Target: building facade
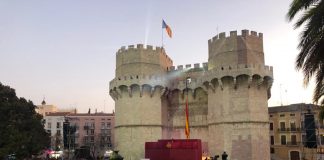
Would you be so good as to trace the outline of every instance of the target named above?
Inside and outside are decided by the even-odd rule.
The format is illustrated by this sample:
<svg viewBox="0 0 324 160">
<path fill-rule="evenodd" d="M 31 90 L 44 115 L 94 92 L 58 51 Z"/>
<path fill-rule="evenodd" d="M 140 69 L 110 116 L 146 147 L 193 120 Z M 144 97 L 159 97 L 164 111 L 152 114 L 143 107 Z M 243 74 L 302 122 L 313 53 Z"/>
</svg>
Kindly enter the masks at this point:
<svg viewBox="0 0 324 160">
<path fill-rule="evenodd" d="M 323 123 L 320 123 L 319 118 L 320 107 L 312 104 L 302 104 L 293 104 L 285 106 L 269 107 L 270 131 L 270 146 L 271 158 L 274 160 L 301 160 L 306 159 L 311 160 L 324 159 L 323 152 L 324 154 L 324 136 Z M 305 116 L 308 112 L 309 109 L 311 114 L 314 114 L 315 122 L 315 131 L 317 148 L 310 148 L 306 147 L 306 137 Z"/>
<path fill-rule="evenodd" d="M 35 105 L 38 107 L 35 109 L 37 113 L 42 115 L 44 118 L 46 115 L 47 114 L 57 112 L 58 112 L 58 110 L 56 106 L 52 105 L 47 105 L 44 99 L 41 104 L 42 105 Z"/>
<path fill-rule="evenodd" d="M 92 155 L 97 155 L 95 156 L 103 155 L 105 151 L 110 150 L 114 147 L 114 113 L 79 113 L 77 114 L 70 114 L 65 117 L 66 121 L 70 123 L 68 124 L 76 128 L 75 133 L 71 137 L 75 140 L 71 141 L 74 142 L 73 148 L 78 148 L 82 146 L 89 146 L 92 153 Z"/>
<path fill-rule="evenodd" d="M 65 121 L 65 116 L 71 113 L 67 112 L 55 112 L 53 113 L 47 113 L 45 117 L 44 118 L 44 127 L 47 132 L 50 133 L 51 139 L 51 148 L 54 150 L 63 150 L 64 148 L 63 129 L 63 125 Z"/>
<path fill-rule="evenodd" d="M 114 146 L 114 113 L 81 113 L 59 112 L 52 113 L 48 113 L 44 118 L 44 127 L 51 136 L 51 147 L 53 150 L 70 151 L 74 150 L 83 146 L 90 146 L 90 151 L 92 156 L 104 156 L 105 151 L 112 150 Z"/>
<path fill-rule="evenodd" d="M 190 138 L 202 140 L 204 152 L 210 155 L 218 155 L 226 151 L 232 160 L 270 160 L 268 107 L 267 102 L 271 95 L 270 91 L 273 78 L 273 68 L 264 64 L 263 41 L 263 34 L 254 31 L 242 30 L 241 36 L 235 31 L 231 31 L 229 36 L 222 32 L 208 41 L 208 62 L 202 64 L 186 65 L 173 66 L 173 62 L 166 53 L 164 49 L 159 47 L 145 46 L 141 44 L 122 47 L 116 53 L 116 76 L 110 83 L 109 93 L 115 101 L 116 118 L 115 129 L 116 140 L 115 147 L 128 160 L 144 158 L 144 146 L 145 142 L 161 139 L 184 139 L 185 117 L 185 105 L 188 101 L 189 110 Z"/>
<path fill-rule="evenodd" d="M 67 109 L 60 108 L 56 107 L 58 106 L 46 104 L 45 100 L 43 100 L 41 104 L 42 105 L 35 105 L 38 107 L 34 110 L 39 114 L 41 114 L 44 118 L 47 114 L 51 113 L 60 112 L 64 112 L 77 113 L 77 109 L 75 108 L 65 108 Z"/>
</svg>

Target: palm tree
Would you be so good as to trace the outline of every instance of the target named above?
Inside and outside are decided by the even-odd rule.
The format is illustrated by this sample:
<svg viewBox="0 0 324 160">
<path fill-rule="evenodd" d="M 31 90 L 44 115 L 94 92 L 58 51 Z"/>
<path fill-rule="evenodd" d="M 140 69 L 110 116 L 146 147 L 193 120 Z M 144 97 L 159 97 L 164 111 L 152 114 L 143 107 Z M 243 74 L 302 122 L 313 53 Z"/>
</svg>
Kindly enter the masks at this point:
<svg viewBox="0 0 324 160">
<path fill-rule="evenodd" d="M 297 17 L 297 13 L 301 13 L 301 16 L 297 20 L 294 26 L 296 29 L 304 25 L 304 29 L 300 35 L 300 41 L 298 47 L 300 50 L 296 60 L 296 66 L 297 70 L 302 70 L 304 77 L 304 85 L 308 85 L 311 78 L 315 77 L 315 87 L 313 95 L 313 102 L 317 104 L 323 105 L 324 103 L 324 68 L 324 4 L 323 0 L 293 0 L 288 11 L 287 16 L 288 20 L 291 21 L 296 17 Z"/>
</svg>

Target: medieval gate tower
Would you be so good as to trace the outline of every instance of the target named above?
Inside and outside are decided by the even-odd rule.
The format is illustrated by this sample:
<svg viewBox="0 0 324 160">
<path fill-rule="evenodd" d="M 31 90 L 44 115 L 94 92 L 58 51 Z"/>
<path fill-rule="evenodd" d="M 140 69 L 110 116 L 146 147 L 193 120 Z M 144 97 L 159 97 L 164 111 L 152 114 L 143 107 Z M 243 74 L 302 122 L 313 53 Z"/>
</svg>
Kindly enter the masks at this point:
<svg viewBox="0 0 324 160">
<path fill-rule="evenodd" d="M 189 102 L 190 138 L 202 139 L 204 151 L 210 155 L 221 154 L 224 150 L 228 153 L 231 160 L 270 160 L 269 130 L 267 102 L 271 95 L 270 90 L 273 79 L 273 68 L 264 65 L 263 40 L 263 35 L 254 31 L 242 30 L 241 35 L 237 35 L 237 31 L 231 31 L 229 36 L 222 32 L 208 41 L 209 58 L 208 63 L 189 65 L 175 67 L 163 48 L 140 45 L 123 47 L 116 53 L 116 76 L 110 83 L 110 95 L 115 101 L 115 112 L 116 116 L 115 125 L 116 144 L 115 148 L 128 160 L 138 160 L 144 157 L 144 143 L 161 139 L 174 139 L 185 138 L 184 130 L 185 126 L 185 97 L 188 92 Z M 186 88 L 185 82 L 188 76 L 192 79 Z"/>
</svg>

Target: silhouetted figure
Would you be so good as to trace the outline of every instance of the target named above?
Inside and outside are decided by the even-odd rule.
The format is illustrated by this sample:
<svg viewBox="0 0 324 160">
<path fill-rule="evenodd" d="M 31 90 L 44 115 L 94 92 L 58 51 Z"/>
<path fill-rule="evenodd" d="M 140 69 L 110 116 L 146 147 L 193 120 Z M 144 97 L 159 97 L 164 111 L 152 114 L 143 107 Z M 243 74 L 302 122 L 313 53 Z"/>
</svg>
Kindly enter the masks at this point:
<svg viewBox="0 0 324 160">
<path fill-rule="evenodd" d="M 215 155 L 214 158 L 211 157 L 212 160 L 217 160 L 219 157 L 219 155 Z"/>
<path fill-rule="evenodd" d="M 222 155 L 222 160 L 227 160 L 228 155 L 227 155 L 225 151 L 224 152 Z"/>
</svg>

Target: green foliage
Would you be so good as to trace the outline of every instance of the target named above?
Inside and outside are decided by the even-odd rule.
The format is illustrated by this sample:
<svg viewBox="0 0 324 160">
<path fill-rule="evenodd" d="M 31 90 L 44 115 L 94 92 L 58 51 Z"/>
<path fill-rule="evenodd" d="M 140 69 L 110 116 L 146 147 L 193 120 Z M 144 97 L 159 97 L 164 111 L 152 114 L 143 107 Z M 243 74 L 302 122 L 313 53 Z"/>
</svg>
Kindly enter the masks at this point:
<svg viewBox="0 0 324 160">
<path fill-rule="evenodd" d="M 123 160 L 124 158 L 120 155 L 117 153 L 120 151 L 113 151 L 112 156 L 111 154 L 110 160 Z"/>
<path fill-rule="evenodd" d="M 296 68 L 303 71 L 304 77 L 304 84 L 308 85 L 311 78 L 315 77 L 315 82 L 316 84 L 313 96 L 313 102 L 323 105 L 324 103 L 324 99 L 322 98 L 324 94 L 324 41 L 324 4 L 323 0 L 293 0 L 290 6 L 290 8 L 287 14 L 287 17 L 289 21 L 293 20 L 300 12 L 301 15 L 295 24 L 295 28 L 300 28 L 298 27 L 304 26 L 304 30 L 300 33 L 300 41 L 298 47 L 300 50 L 296 60 Z"/>
<path fill-rule="evenodd" d="M 324 115 L 324 106 L 320 106 L 320 111 L 318 117 L 319 115 L 318 119 L 319 118 L 321 125 L 323 125 Z"/>
<path fill-rule="evenodd" d="M 39 153 L 43 149 L 49 146 L 50 142 L 50 138 L 48 133 L 44 130 L 42 122 L 42 116 L 36 113 L 35 110 L 36 106 L 30 101 L 25 100 L 27 99 L 17 97 L 14 89 L 10 88 L 9 86 L 5 86 L 0 83 L 0 159 L 6 155 L 15 153 L 18 159 L 20 159 L 23 157 L 30 157 L 31 155 Z"/>
</svg>

